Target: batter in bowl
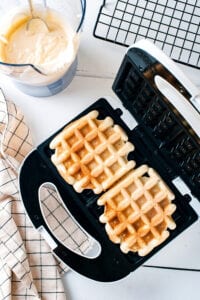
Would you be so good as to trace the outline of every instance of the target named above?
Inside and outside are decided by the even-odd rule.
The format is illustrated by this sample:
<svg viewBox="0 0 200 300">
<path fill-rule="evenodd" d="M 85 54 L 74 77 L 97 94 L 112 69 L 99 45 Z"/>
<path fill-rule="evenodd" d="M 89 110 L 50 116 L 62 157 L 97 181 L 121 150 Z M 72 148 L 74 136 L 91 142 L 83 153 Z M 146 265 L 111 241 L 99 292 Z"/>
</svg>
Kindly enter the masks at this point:
<svg viewBox="0 0 200 300">
<path fill-rule="evenodd" d="M 49 9 L 48 8 L 45 18 L 45 23 L 37 19 L 31 21 L 27 30 L 27 22 L 29 22 L 28 16 L 23 18 L 11 27 L 5 35 L 4 34 L 5 40 L 1 53 L 1 61 L 12 64 L 25 64 L 29 63 L 34 65 L 46 74 L 51 74 L 67 67 L 68 63 L 73 61 L 75 57 L 78 44 L 78 38 L 67 23 L 63 21 L 59 14 Z"/>
</svg>

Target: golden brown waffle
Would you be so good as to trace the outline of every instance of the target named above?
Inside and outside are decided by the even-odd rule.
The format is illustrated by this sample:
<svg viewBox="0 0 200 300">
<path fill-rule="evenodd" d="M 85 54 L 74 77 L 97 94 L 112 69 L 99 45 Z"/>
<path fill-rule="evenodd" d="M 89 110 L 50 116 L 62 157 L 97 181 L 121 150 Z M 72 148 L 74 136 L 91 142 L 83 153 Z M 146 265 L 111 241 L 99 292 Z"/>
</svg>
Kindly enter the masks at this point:
<svg viewBox="0 0 200 300">
<path fill-rule="evenodd" d="M 55 153 L 51 157 L 52 161 L 60 174 L 69 184 L 73 185 L 74 189 L 79 193 L 86 189 L 92 189 L 97 194 L 108 189 L 115 182 L 135 166 L 135 161 L 128 161 L 127 157 L 130 152 L 134 150 L 134 146 L 128 141 L 128 138 L 120 126 L 113 124 L 112 118 L 108 117 L 102 120 L 98 120 L 98 111 L 91 111 L 91 112 L 70 124 L 59 134 L 54 138 L 50 144 L 50 149 L 55 149 Z"/>
<path fill-rule="evenodd" d="M 173 229 L 177 226 L 171 217 L 176 208 L 176 206 L 170 202 L 175 198 L 173 194 L 154 170 L 143 164 L 141 167 L 131 171 L 113 187 L 99 198 L 98 203 L 100 205 L 104 205 L 104 212 L 100 219 L 101 223 L 106 223 L 105 228 L 110 240 L 115 243 L 120 243 L 120 247 L 122 252 L 126 253 L 130 251 L 137 252 L 141 256 L 147 255 L 151 250 L 163 242 L 169 235 L 169 231 L 166 229 Z"/>
</svg>

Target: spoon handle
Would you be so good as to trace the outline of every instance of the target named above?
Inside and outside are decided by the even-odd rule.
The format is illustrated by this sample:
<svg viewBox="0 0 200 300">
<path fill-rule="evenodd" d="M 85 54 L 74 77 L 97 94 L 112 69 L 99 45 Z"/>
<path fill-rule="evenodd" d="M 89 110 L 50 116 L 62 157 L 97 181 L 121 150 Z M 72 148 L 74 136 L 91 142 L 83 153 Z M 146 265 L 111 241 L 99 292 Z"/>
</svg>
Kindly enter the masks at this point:
<svg viewBox="0 0 200 300">
<path fill-rule="evenodd" d="M 46 9 L 47 5 L 46 0 L 43 0 L 43 4 Z"/>
<path fill-rule="evenodd" d="M 32 19 L 34 16 L 34 12 L 32 0 L 28 0 L 30 12 Z"/>
</svg>

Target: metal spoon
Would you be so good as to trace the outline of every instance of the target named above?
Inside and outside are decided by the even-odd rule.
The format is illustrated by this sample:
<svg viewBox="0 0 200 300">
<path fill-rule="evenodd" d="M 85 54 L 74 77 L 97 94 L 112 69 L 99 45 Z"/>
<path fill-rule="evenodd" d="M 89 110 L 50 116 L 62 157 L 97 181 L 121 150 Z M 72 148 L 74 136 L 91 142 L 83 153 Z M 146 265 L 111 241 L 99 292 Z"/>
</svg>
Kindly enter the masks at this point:
<svg viewBox="0 0 200 300">
<path fill-rule="evenodd" d="M 49 28 L 46 22 L 40 17 L 34 15 L 34 10 L 32 0 L 28 0 L 29 6 L 31 17 L 31 19 L 27 22 L 26 27 L 27 30 L 30 31 L 34 32 L 35 31 L 39 28 L 39 30 L 44 32 L 44 31 L 48 32 L 49 30 Z M 46 0 L 43 0 L 44 7 L 46 8 Z"/>
</svg>

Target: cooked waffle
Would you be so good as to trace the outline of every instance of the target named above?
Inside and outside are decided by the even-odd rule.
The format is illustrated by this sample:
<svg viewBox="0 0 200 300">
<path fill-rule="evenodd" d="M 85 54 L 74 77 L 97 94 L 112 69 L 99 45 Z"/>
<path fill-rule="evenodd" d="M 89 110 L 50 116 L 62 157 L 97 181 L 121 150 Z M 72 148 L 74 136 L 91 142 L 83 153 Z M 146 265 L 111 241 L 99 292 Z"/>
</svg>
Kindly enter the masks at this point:
<svg viewBox="0 0 200 300">
<path fill-rule="evenodd" d="M 102 120 L 98 120 L 98 111 L 91 111 L 91 112 L 70 124 L 59 134 L 54 138 L 50 144 L 50 149 L 55 149 L 55 153 L 52 155 L 51 159 L 60 174 L 69 184 L 73 185 L 74 189 L 79 193 L 86 189 L 92 189 L 97 194 L 107 190 L 115 182 L 135 166 L 135 161 L 128 161 L 127 157 L 130 152 L 134 150 L 134 146 L 128 141 L 128 138 L 120 126 L 114 124 L 112 118 L 108 117 Z"/>
<path fill-rule="evenodd" d="M 106 223 L 105 228 L 110 240 L 115 243 L 120 243 L 120 247 L 122 252 L 126 253 L 130 251 L 137 252 L 141 256 L 145 256 L 154 248 L 163 242 L 169 235 L 169 231 L 166 229 L 173 229 L 177 226 L 171 217 L 176 208 L 176 206 L 170 202 L 175 198 L 173 194 L 154 170 L 143 164 L 141 167 L 131 171 L 113 187 L 99 198 L 98 203 L 100 205 L 104 205 L 104 212 L 100 219 L 101 223 Z"/>
</svg>

